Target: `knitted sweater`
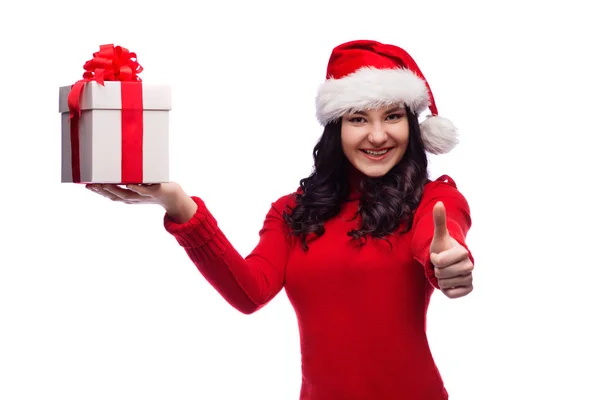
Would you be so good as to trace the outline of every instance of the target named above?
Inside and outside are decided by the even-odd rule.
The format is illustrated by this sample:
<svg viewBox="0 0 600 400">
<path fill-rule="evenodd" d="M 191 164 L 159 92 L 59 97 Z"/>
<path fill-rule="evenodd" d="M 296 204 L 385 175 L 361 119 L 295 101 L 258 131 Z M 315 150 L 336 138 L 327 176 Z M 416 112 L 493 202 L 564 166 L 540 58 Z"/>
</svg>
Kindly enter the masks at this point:
<svg viewBox="0 0 600 400">
<path fill-rule="evenodd" d="M 164 216 L 165 227 L 185 250 L 199 271 L 226 301 L 242 313 L 250 314 L 262 308 L 284 288 L 298 319 L 302 360 L 302 380 L 300 400 L 446 400 L 448 395 L 431 353 L 426 335 L 426 315 L 432 292 L 439 287 L 429 257 L 429 248 L 434 232 L 432 209 L 436 201 L 443 201 L 446 210 L 448 231 L 453 238 L 466 247 L 465 239 L 471 224 L 469 205 L 451 178 L 444 176 L 427 183 L 411 229 L 408 233 L 389 236 L 388 240 L 370 239 L 361 247 L 346 233 L 357 226 L 355 216 L 360 200 L 352 196 L 337 216 L 326 222 L 324 235 L 310 241 L 308 252 L 302 249 L 298 239 L 291 235 L 281 214 L 296 203 L 292 193 L 273 202 L 259 233 L 258 245 L 245 258 L 232 246 L 201 199 L 192 196 L 198 207 L 194 216 L 187 222 L 179 224 Z"/>
</svg>

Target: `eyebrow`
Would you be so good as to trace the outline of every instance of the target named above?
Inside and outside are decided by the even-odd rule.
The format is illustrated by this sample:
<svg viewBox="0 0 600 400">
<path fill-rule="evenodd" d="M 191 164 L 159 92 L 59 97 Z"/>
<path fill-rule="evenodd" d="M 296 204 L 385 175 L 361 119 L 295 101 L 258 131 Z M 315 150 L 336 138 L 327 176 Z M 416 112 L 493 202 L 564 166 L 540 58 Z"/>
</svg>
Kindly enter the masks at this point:
<svg viewBox="0 0 600 400">
<path fill-rule="evenodd" d="M 395 113 L 400 111 L 404 111 L 402 107 L 396 106 L 398 107 L 395 107 L 387 111 L 386 114 Z"/>
<path fill-rule="evenodd" d="M 386 111 L 387 112 L 384 114 L 389 114 L 401 111 L 403 111 L 404 110 L 400 107 L 398 106 Z M 357 111 L 352 114 L 358 115 L 367 116 L 367 113 L 363 111 Z"/>
</svg>

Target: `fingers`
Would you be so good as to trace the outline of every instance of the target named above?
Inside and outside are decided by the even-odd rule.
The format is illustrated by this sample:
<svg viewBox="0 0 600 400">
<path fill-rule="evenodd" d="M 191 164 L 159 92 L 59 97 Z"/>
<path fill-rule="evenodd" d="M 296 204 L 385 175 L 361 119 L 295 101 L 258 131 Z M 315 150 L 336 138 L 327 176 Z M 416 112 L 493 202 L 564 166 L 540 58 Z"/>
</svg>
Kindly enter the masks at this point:
<svg viewBox="0 0 600 400">
<path fill-rule="evenodd" d="M 122 188 L 117 185 L 103 184 L 91 184 L 86 186 L 86 188 L 107 198 L 114 201 L 117 201 L 129 204 L 148 202 L 149 196 L 143 196 L 137 193 L 127 189 Z"/>
<path fill-rule="evenodd" d="M 438 278 L 438 283 L 440 288 L 445 295 L 450 298 L 457 298 L 465 296 L 473 290 L 473 277 L 472 272 L 474 268 L 473 264 L 470 258 L 466 257 L 455 263 L 442 268 L 434 267 L 435 276 Z"/>
<path fill-rule="evenodd" d="M 87 189 L 102 196 L 114 201 L 118 201 L 122 200 L 121 198 L 107 191 L 103 186 L 104 185 L 92 184 L 88 184 L 87 183 L 86 188 Z"/>
<path fill-rule="evenodd" d="M 123 200 L 123 202 L 130 203 L 139 202 L 143 200 L 142 196 L 130 190 L 122 188 L 117 185 L 107 185 L 102 188 L 109 193 Z"/>
<path fill-rule="evenodd" d="M 446 279 L 438 279 L 438 282 L 440 289 L 447 289 L 463 287 L 468 287 L 472 286 L 473 282 L 473 278 L 472 273 L 469 273 L 464 275 L 456 276 Z"/>
<path fill-rule="evenodd" d="M 132 191 L 142 196 L 151 196 L 153 195 L 160 189 L 161 185 L 159 184 L 129 184 L 125 186 L 127 189 Z"/>
<path fill-rule="evenodd" d="M 473 291 L 473 286 L 471 285 L 472 286 L 463 287 L 459 287 L 447 289 L 442 289 L 442 292 L 449 298 L 454 299 L 466 296 L 467 295 Z"/>
<path fill-rule="evenodd" d="M 447 250 L 442 252 L 438 254 L 432 253 L 430 256 L 431 261 L 436 267 L 440 268 L 444 268 L 454 264 L 464 259 L 468 258 L 469 254 L 467 249 L 460 245 L 456 245 Z"/>
<path fill-rule="evenodd" d="M 472 261 L 468 258 L 466 258 L 458 262 L 443 268 L 435 267 L 434 270 L 435 276 L 439 279 L 446 279 L 468 274 L 472 272 L 474 268 Z"/>
</svg>

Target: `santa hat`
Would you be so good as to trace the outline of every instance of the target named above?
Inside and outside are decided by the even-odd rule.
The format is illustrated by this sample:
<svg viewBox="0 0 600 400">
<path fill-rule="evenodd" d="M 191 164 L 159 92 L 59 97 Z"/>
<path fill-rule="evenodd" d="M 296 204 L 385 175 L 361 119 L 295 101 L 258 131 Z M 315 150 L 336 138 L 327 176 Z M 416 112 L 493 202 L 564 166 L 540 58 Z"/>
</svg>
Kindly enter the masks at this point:
<svg viewBox="0 0 600 400">
<path fill-rule="evenodd" d="M 368 40 L 358 40 L 341 44 L 333 49 L 327 69 L 326 81 L 320 85 L 316 100 L 317 117 L 322 126 L 336 120 L 346 113 L 398 104 L 404 104 L 417 115 L 429 108 L 431 114 L 420 125 L 422 138 L 426 151 L 435 154 L 449 153 L 458 143 L 457 130 L 453 123 L 447 119 L 439 116 L 433 95 L 428 83 L 413 58 L 404 50 L 396 46 Z"/>
</svg>

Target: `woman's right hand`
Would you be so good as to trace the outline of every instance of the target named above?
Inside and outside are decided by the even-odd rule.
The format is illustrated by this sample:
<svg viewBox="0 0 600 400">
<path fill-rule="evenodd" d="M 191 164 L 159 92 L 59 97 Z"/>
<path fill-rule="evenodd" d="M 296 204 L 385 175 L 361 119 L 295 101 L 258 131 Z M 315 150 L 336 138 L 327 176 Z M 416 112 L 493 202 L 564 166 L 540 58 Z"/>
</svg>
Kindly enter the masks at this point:
<svg viewBox="0 0 600 400">
<path fill-rule="evenodd" d="M 106 184 L 87 184 L 86 188 L 112 200 L 122 202 L 128 204 L 157 204 L 162 206 L 170 218 L 179 223 L 183 223 L 189 220 L 196 213 L 197 206 L 193 199 L 185 193 L 179 184 L 172 182 L 167 183 L 149 184 L 130 184 L 126 185 Z"/>
</svg>

